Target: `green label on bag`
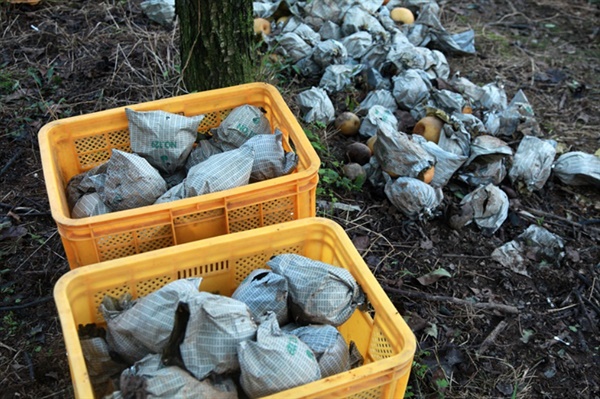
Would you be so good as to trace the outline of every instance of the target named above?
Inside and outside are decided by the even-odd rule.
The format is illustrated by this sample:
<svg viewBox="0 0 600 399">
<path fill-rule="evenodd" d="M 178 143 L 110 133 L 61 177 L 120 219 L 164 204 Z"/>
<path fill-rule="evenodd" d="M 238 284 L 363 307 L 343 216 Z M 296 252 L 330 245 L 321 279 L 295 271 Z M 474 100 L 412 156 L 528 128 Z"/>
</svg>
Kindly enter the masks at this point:
<svg viewBox="0 0 600 399">
<path fill-rule="evenodd" d="M 237 128 L 238 131 L 242 133 L 247 137 L 253 136 L 257 133 L 246 125 L 241 123 L 238 123 Z"/>
<path fill-rule="evenodd" d="M 296 352 L 298 347 L 298 343 L 297 345 L 298 340 L 296 337 L 290 336 L 288 340 L 288 343 L 286 347 L 287 350 L 290 355 L 295 355 Z"/>
<path fill-rule="evenodd" d="M 151 143 L 151 147 L 157 149 L 165 149 L 176 148 L 178 147 L 177 142 L 171 141 L 152 141 Z"/>
</svg>

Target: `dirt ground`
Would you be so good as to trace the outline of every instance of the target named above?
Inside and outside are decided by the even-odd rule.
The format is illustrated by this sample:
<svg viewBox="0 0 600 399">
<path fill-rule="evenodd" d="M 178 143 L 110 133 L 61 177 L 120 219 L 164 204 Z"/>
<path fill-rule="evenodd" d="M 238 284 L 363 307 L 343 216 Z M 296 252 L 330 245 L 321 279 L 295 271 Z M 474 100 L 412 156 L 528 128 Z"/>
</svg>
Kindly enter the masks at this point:
<svg viewBox="0 0 600 399">
<path fill-rule="evenodd" d="M 508 180 L 501 184 L 511 199 L 508 221 L 490 237 L 471 224 L 459 230 L 451 229 L 447 219 L 460 199 L 447 191 L 443 214 L 428 222 L 410 222 L 378 191 L 366 185 L 359 191 L 324 185 L 323 201 L 335 196 L 338 202 L 360 207 L 361 211 L 319 212 L 343 225 L 370 267 L 415 333 L 418 343 L 408 394 L 420 398 L 600 398 L 600 190 L 587 186 L 567 186 L 552 175 L 542 190 L 526 196 L 518 193 Z M 50 213 L 36 134 L 45 123 L 61 118 L 181 94 L 178 71 L 177 32 L 152 23 L 141 12 L 138 0 L 76 1 L 44 0 L 37 6 L 0 3 L 0 167 L 0 398 L 73 397 L 64 344 L 52 295 L 53 284 L 69 269 L 60 238 Z M 600 14 L 598 1 L 518 0 L 481 0 L 463 3 L 442 1 L 442 23 L 450 32 L 472 27 L 476 33 L 476 56 L 448 58 L 452 68 L 479 85 L 501 79 L 510 98 L 521 88 L 531 103 L 545 138 L 555 139 L 562 149 L 595 153 L 600 147 Z M 527 278 L 491 260 L 491 251 L 518 236 L 530 223 L 542 226 L 564 239 L 564 257 L 557 259 L 530 259 Z M 281 71 L 268 74 L 293 104 L 293 94 L 305 88 L 307 82 Z M 350 141 L 325 128 L 317 133 L 332 151 L 322 155 L 325 168 L 335 168 L 332 157 Z M 424 286 L 418 278 L 440 267 L 451 275 Z M 465 194 L 468 189 L 457 184 L 455 192 Z M 518 138 L 508 144 L 516 148 Z"/>
</svg>

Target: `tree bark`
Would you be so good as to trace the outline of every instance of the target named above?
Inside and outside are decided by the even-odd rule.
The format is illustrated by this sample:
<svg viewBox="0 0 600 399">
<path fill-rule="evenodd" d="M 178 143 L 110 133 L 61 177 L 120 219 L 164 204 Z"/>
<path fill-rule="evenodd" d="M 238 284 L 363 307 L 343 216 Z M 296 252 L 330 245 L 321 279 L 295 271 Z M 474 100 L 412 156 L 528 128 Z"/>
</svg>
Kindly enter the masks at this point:
<svg viewBox="0 0 600 399">
<path fill-rule="evenodd" d="M 219 1 L 203 0 L 176 0 L 176 10 L 180 23 L 180 46 L 182 66 L 183 81 L 188 92 L 210 90 L 250 82 L 253 76 L 253 61 L 252 57 L 253 37 L 253 23 L 252 0 L 223 0 Z"/>
</svg>

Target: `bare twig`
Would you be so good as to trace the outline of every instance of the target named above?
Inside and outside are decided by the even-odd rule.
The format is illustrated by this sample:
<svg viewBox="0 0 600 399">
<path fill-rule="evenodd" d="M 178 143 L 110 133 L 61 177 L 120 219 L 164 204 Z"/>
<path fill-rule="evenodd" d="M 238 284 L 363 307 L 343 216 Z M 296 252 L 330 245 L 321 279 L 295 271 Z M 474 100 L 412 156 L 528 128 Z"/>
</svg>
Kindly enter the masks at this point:
<svg viewBox="0 0 600 399">
<path fill-rule="evenodd" d="M 597 331 L 596 325 L 587 311 L 581 294 L 576 288 L 574 291 L 576 297 L 577 297 L 582 315 L 583 316 L 585 316 L 589 323 L 593 332 L 596 333 Z"/>
<path fill-rule="evenodd" d="M 449 254 L 442 254 L 443 257 L 453 257 L 457 258 L 476 259 L 489 259 L 490 257 L 489 255 L 485 256 L 470 255 L 462 254 L 453 254 L 447 253 Z"/>
<path fill-rule="evenodd" d="M 23 149 L 22 148 L 18 148 L 12 157 L 8 160 L 4 166 L 0 171 L 0 176 L 2 176 L 10 167 L 21 155 L 23 151 Z"/>
<path fill-rule="evenodd" d="M 28 303 L 17 305 L 0 307 L 0 312 L 18 310 L 37 305 L 47 302 L 53 299 L 53 296 L 47 296 L 42 298 L 41 298 Z"/>
<path fill-rule="evenodd" d="M 16 273 L 25 263 L 29 261 L 30 258 L 34 255 L 43 247 L 48 243 L 48 241 L 54 237 L 58 231 L 57 229 L 53 234 L 49 237 L 24 260 L 15 270 Z"/>
<path fill-rule="evenodd" d="M 66 396 L 66 394 L 65 392 L 70 388 L 65 388 L 65 389 L 58 391 L 42 397 L 39 399 L 46 399 L 51 398 L 57 396 Z"/>
<path fill-rule="evenodd" d="M 578 272 L 574 275 L 578 278 L 588 287 L 590 288 L 590 290 L 589 297 L 584 299 L 596 298 L 596 300 L 600 301 L 600 292 L 598 292 L 595 288 L 596 278 L 592 281 L 582 274 Z M 597 314 L 600 316 L 600 313 Z"/>
<path fill-rule="evenodd" d="M 485 339 L 480 346 L 480 347 L 477 351 L 477 356 L 479 356 L 485 353 L 490 345 L 491 344 L 495 341 L 497 337 L 506 327 L 508 323 L 505 321 L 503 319 Z"/>
<path fill-rule="evenodd" d="M 575 227 L 577 227 L 586 230 L 591 230 L 600 233 L 600 230 L 583 224 L 578 222 L 573 221 L 563 217 L 550 213 L 530 208 L 524 207 L 523 210 L 528 213 L 539 216 L 544 217 L 552 218 Z M 527 216 L 527 214 L 520 212 L 521 215 Z"/>
<path fill-rule="evenodd" d="M 13 348 L 1 342 L 0 341 L 0 346 L 13 352 L 16 352 L 16 349 Z"/>
<path fill-rule="evenodd" d="M 567 310 L 572 308 L 578 306 L 577 304 L 573 304 L 563 307 L 554 309 L 550 309 L 546 312 L 549 313 L 555 313 Z"/>
<path fill-rule="evenodd" d="M 33 363 L 31 357 L 27 352 L 23 352 L 23 356 L 25 360 L 25 362 L 28 368 L 30 380 L 35 381 L 35 372 Z"/>
<path fill-rule="evenodd" d="M 581 297 L 582 301 L 589 306 L 593 308 L 593 310 L 598 314 L 596 315 L 600 316 L 600 307 L 588 299 L 584 297 Z"/>
<path fill-rule="evenodd" d="M 460 305 L 465 305 L 480 309 L 491 310 L 497 310 L 505 313 L 518 314 L 519 312 L 518 308 L 513 306 L 493 303 L 487 303 L 473 302 L 457 298 L 445 296 L 433 295 L 415 291 L 409 291 L 386 286 L 382 286 L 385 292 L 413 298 L 435 301 L 448 302 Z"/>
</svg>

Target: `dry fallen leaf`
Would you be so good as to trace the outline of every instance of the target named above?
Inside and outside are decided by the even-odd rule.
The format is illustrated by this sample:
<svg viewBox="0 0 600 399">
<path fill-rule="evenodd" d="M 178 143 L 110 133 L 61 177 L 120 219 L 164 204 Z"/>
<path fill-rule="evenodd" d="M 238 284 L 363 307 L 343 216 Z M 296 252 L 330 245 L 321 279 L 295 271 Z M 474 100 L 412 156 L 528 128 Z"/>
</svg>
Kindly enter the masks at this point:
<svg viewBox="0 0 600 399">
<path fill-rule="evenodd" d="M 451 277 L 451 274 L 446 270 L 442 268 L 436 270 L 422 276 L 416 279 L 421 283 L 421 284 L 426 286 L 434 283 L 438 281 L 440 278 L 445 277 Z"/>
</svg>

